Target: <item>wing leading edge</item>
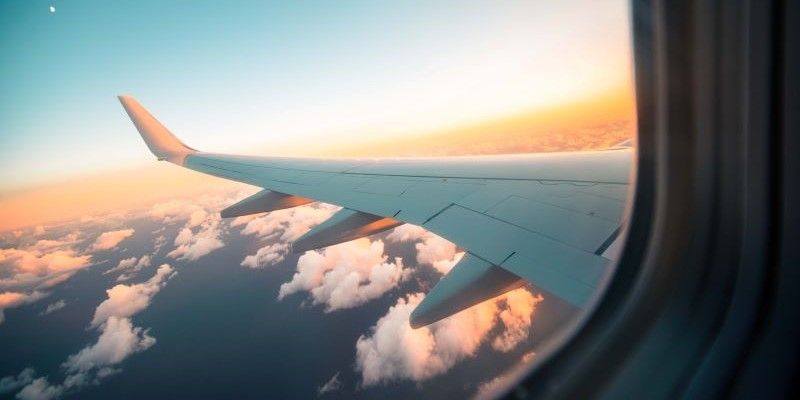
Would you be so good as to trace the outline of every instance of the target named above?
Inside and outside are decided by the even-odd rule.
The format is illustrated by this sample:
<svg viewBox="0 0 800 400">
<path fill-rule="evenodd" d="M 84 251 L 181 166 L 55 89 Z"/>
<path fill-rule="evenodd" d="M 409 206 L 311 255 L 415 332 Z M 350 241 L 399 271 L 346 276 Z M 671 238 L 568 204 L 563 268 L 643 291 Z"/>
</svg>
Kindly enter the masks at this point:
<svg viewBox="0 0 800 400">
<path fill-rule="evenodd" d="M 627 193 L 632 149 L 625 148 L 603 151 L 468 157 L 387 159 L 332 159 L 236 156 L 201 152 L 186 146 L 130 96 L 119 96 L 120 101 L 149 148 L 158 158 L 204 173 L 261 187 L 265 190 L 224 210 L 223 216 L 245 215 L 306 204 L 314 200 L 342 206 L 341 211 L 306 234 L 293 244 L 294 251 L 306 251 L 370 235 L 407 223 L 421 226 L 449 240 L 468 253 L 431 291 L 412 314 L 410 324 L 415 327 L 426 325 L 530 282 L 539 288 L 580 308 L 588 302 L 611 262 L 603 253 L 619 234 Z"/>
</svg>

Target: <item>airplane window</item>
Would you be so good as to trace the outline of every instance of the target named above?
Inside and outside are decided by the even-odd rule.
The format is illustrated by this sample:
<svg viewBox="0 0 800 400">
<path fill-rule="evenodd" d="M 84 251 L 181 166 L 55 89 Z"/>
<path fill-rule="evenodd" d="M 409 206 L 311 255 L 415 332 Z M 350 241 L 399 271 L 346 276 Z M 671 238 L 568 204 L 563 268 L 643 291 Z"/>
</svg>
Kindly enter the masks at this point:
<svg viewBox="0 0 800 400">
<path fill-rule="evenodd" d="M 621 1 L 598 2 L 557 2 L 269 2 L 137 2 L 105 5 L 93 1 L 0 3 L 2 48 L 0 114 L 0 371 L 0 395 L 20 398 L 451 398 L 496 396 L 559 343 L 599 296 L 623 245 L 628 196 L 635 157 L 635 119 L 628 3 Z"/>
</svg>

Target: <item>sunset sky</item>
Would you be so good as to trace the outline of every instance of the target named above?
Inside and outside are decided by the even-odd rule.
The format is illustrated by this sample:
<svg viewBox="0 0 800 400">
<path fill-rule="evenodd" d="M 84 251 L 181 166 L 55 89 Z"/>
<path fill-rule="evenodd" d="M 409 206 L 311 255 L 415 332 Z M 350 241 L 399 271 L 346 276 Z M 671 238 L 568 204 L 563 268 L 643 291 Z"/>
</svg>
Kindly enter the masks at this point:
<svg viewBox="0 0 800 400">
<path fill-rule="evenodd" d="M 357 157 L 455 156 L 606 149 L 634 136 L 636 129 L 627 1 L 273 1 L 147 0 L 112 2 L 97 0 L 0 0 L 0 355 L 0 395 L 21 399 L 194 398 L 465 398 L 490 394 L 540 357 L 537 353 L 581 312 L 579 307 L 531 283 L 415 330 L 409 323 L 412 312 L 436 284 L 472 250 L 411 223 L 349 242 L 296 254 L 291 244 L 339 211 L 340 206 L 318 202 L 266 213 L 223 219 L 219 211 L 261 190 L 156 161 L 115 96 L 132 95 L 185 143 L 202 151 L 272 156 Z M 589 193 L 572 182 L 562 182 L 551 194 L 560 207 L 563 193 Z"/>
<path fill-rule="evenodd" d="M 560 116 L 576 126 L 598 117 L 594 107 L 568 108 L 579 102 L 623 104 L 600 117 L 630 120 L 630 64 L 627 13 L 624 1 L 604 2 L 602 7 L 588 7 L 580 2 L 333 2 L 258 2 L 229 4 L 209 1 L 136 1 L 110 5 L 101 1 L 52 2 L 57 10 L 50 13 L 48 1 L 11 1 L 0 3 L 0 42 L 5 56 L 0 66 L 0 216 L 0 230 L 49 221 L 111 206 L 110 200 L 130 202 L 172 182 L 203 180 L 152 162 L 152 158 L 114 96 L 132 94 L 192 147 L 206 150 L 281 155 L 349 155 L 353 154 L 396 155 L 434 154 L 433 148 L 472 142 L 460 152 L 489 153 L 496 144 L 475 140 L 482 132 L 494 136 L 492 122 L 508 128 L 510 121 L 517 121 L 514 136 L 543 120 L 534 114 L 565 107 L 574 113 Z M 432 133 L 443 133 L 439 142 L 418 139 Z"/>
</svg>

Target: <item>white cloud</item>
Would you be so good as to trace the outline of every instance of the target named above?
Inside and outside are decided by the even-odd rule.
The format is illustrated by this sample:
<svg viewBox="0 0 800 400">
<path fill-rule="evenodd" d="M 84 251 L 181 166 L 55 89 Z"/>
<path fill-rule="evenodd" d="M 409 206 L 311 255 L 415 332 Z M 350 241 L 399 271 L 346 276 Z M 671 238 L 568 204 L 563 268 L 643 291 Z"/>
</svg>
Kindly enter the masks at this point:
<svg viewBox="0 0 800 400">
<path fill-rule="evenodd" d="M 464 252 L 458 251 L 456 246 L 452 243 L 420 227 L 408 224 L 397 227 L 386 236 L 386 240 L 394 242 L 401 242 L 418 241 L 415 245 L 417 252 L 416 260 L 419 264 L 431 266 L 439 272 L 443 274 L 447 274 L 463 256 Z"/>
<path fill-rule="evenodd" d="M 32 380 L 33 372 L 29 373 L 29 382 L 16 396 L 20 399 L 50 399 L 58 397 L 71 390 L 77 390 L 89 384 L 98 384 L 102 379 L 117 373 L 122 370 L 114 367 L 133 354 L 146 350 L 156 344 L 156 339 L 148 334 L 148 330 L 133 325 L 130 317 L 146 308 L 154 296 L 176 272 L 168 264 L 162 264 L 153 277 L 144 283 L 135 285 L 117 285 L 107 291 L 108 298 L 97 307 L 90 327 L 98 328 L 101 332 L 97 342 L 85 347 L 75 354 L 69 356 L 62 366 L 68 374 L 60 385 L 51 385 L 45 376 Z"/>
<path fill-rule="evenodd" d="M 4 310 L 10 308 L 18 307 L 18 306 L 35 302 L 47 296 L 47 294 L 41 292 L 35 291 L 30 293 L 12 292 L 4 292 L 0 293 L 0 325 L 4 320 Z"/>
<path fill-rule="evenodd" d="M 205 210 L 200 209 L 192 212 L 189 216 L 189 218 L 186 224 L 187 227 L 191 228 L 199 226 L 204 222 L 205 222 L 209 215 Z"/>
<path fill-rule="evenodd" d="M 63 308 L 67 305 L 66 304 L 65 300 L 62 299 L 50 304 L 46 307 L 46 308 L 41 314 L 41 315 L 45 315 L 50 314 Z"/>
<path fill-rule="evenodd" d="M 122 372 L 122 370 L 118 368 L 107 367 L 103 367 L 98 370 L 95 375 L 98 379 L 102 379 L 116 374 Z"/>
<path fill-rule="evenodd" d="M 373 241 L 364 238 L 325 248 L 320 251 L 306 252 L 298 261 L 297 270 L 291 281 L 281 285 L 278 298 L 282 300 L 285 296 L 301 291 L 309 291 L 314 304 L 325 304 L 327 312 L 339 309 L 352 308 L 379 297 L 396 286 L 403 278 L 405 272 L 401 258 L 395 258 L 394 262 L 387 262 L 388 257 L 383 254 L 384 246 L 382 241 Z"/>
<path fill-rule="evenodd" d="M 153 255 L 155 256 L 166 243 L 167 241 L 166 236 L 162 234 L 160 234 L 153 240 L 154 244 Z"/>
<path fill-rule="evenodd" d="M 166 281 L 176 274 L 173 268 L 166 264 L 162 264 L 157 270 L 156 274 L 146 282 L 133 285 L 129 285 L 119 284 L 107 290 L 108 299 L 104 301 L 96 308 L 94 316 L 91 323 L 91 327 L 98 327 L 112 317 L 129 317 L 143 310 L 148 307 L 153 296 L 159 292 L 162 287 L 166 284 Z"/>
<path fill-rule="evenodd" d="M 153 219 L 162 221 L 164 223 L 170 223 L 189 218 L 194 211 L 203 210 L 201 206 L 193 202 L 176 199 L 154 205 L 147 213 Z"/>
<path fill-rule="evenodd" d="M 224 247 L 224 243 L 221 239 L 223 228 L 218 211 L 226 205 L 232 203 L 234 198 L 224 194 L 206 195 L 188 200 L 172 200 L 168 202 L 156 204 L 146 212 L 148 216 L 163 223 L 173 223 L 185 220 L 184 226 L 179 232 L 174 241 L 176 248 L 169 252 L 167 256 L 176 259 L 194 261 L 220 248 Z M 166 238 L 159 236 L 154 240 L 154 254 L 158 252 L 165 242 Z"/>
<path fill-rule="evenodd" d="M 320 387 L 318 389 L 318 396 L 324 395 L 324 394 L 336 391 L 341 388 L 341 382 L 339 379 L 340 372 L 338 370 L 333 376 L 333 377 Z"/>
<path fill-rule="evenodd" d="M 151 266 L 151 259 L 150 255 L 144 255 L 137 259 L 136 257 L 132 257 L 121 260 L 116 267 L 110 269 L 104 272 L 104 274 L 108 274 L 121 271 L 124 271 L 117 279 L 117 281 L 124 281 L 129 279 L 142 269 Z"/>
<path fill-rule="evenodd" d="M 173 242 L 177 247 L 166 255 L 174 259 L 194 261 L 220 248 L 224 247 L 224 243 L 220 239 L 221 233 L 220 222 L 220 218 L 218 214 L 213 214 L 203 213 L 203 218 L 200 222 L 190 219 L 185 226 L 180 231 Z"/>
<path fill-rule="evenodd" d="M 360 337 L 356 344 L 356 368 L 361 374 L 363 385 L 368 386 L 403 379 L 422 381 L 445 372 L 462 359 L 474 356 L 482 344 L 488 341 L 496 326 L 500 325 L 500 332 L 495 339 L 500 338 L 499 345 L 493 346 L 496 350 L 509 351 L 527 337 L 530 328 L 530 315 L 526 318 L 520 316 L 533 312 L 541 297 L 535 297 L 524 289 L 517 289 L 493 300 L 487 301 L 423 328 L 412 329 L 408 323 L 411 312 L 423 299 L 423 294 L 413 294 L 399 300 L 373 327 L 370 335 Z M 506 310 L 509 318 L 499 316 Z"/>
<path fill-rule="evenodd" d="M 270 244 L 259 249 L 256 254 L 246 256 L 240 265 L 252 268 L 259 268 L 276 264 L 282 261 L 289 250 L 289 245 L 279 242 Z"/>
<path fill-rule="evenodd" d="M 106 274 L 124 269 L 130 268 L 136 265 L 138 260 L 136 257 L 129 257 L 131 258 L 122 259 L 115 268 L 113 268 L 105 272 L 104 274 Z"/>
<path fill-rule="evenodd" d="M 241 233 L 245 235 L 253 235 L 265 239 L 270 239 L 272 242 L 260 248 L 256 254 L 246 256 L 240 265 L 251 268 L 260 268 L 281 262 L 290 251 L 290 242 L 294 241 L 313 227 L 331 216 L 339 208 L 320 203 L 275 211 L 259 216 L 246 216 L 238 217 L 231 222 L 230 227 L 243 226 Z"/>
<path fill-rule="evenodd" d="M 130 319 L 122 317 L 110 316 L 103 325 L 101 335 L 96 343 L 83 349 L 76 354 L 70 356 L 63 365 L 70 372 L 86 372 L 95 368 L 99 368 L 117 364 L 132 354 L 143 351 L 155 344 L 155 340 L 147 331 L 132 325 Z"/>
<path fill-rule="evenodd" d="M 330 216 L 340 208 L 323 203 L 316 204 L 275 211 L 254 218 L 250 217 L 237 218 L 232 222 L 231 226 L 245 225 L 241 232 L 245 235 L 255 235 L 262 238 L 274 238 L 286 243 L 296 240 L 310 229 L 330 217 Z"/>
<path fill-rule="evenodd" d="M 404 224 L 392 229 L 386 237 L 387 241 L 398 242 L 403 242 L 414 241 L 423 239 L 431 234 L 423 228 L 412 224 Z"/>
<path fill-rule="evenodd" d="M 151 257 L 148 255 L 143 255 L 139 260 L 134 268 L 137 271 L 143 268 L 149 267 L 151 264 Z"/>
<path fill-rule="evenodd" d="M 105 232 L 98 236 L 91 248 L 92 251 L 109 250 L 116 248 L 118 244 L 127 238 L 133 235 L 135 231 L 134 229 L 124 229 L 106 232 Z"/>
<path fill-rule="evenodd" d="M 210 214 L 218 214 L 219 210 L 234 202 L 235 198 L 240 197 L 240 194 L 226 189 L 226 190 L 213 193 L 208 193 L 198 197 L 179 199 L 173 199 L 169 201 L 155 204 L 144 213 L 152 219 L 166 224 L 186 221 L 187 227 L 192 227 L 200 225 L 207 219 Z"/>
<path fill-rule="evenodd" d="M 20 391 L 16 396 L 17 399 L 22 400 L 48 400 L 58 398 L 63 392 L 63 387 L 59 385 L 55 386 L 51 385 L 45 377 L 41 377 L 34 380 Z"/>
<path fill-rule="evenodd" d="M 361 239 L 315 251 L 307 252 L 300 257 L 292 280 L 281 285 L 278 298 L 282 299 L 291 294 L 303 291 L 308 292 L 313 304 L 325 304 L 325 312 L 354 307 L 381 296 L 398 284 L 408 272 L 399 257 L 391 261 L 383 254 L 384 242 Z M 290 250 L 290 243 L 335 213 L 341 208 L 321 203 L 271 212 L 263 215 L 238 217 L 230 223 L 231 227 L 241 226 L 242 235 L 252 235 L 272 241 L 261 248 L 254 254 L 246 256 L 240 264 L 245 267 L 258 268 L 275 264 L 283 260 Z"/>
<path fill-rule="evenodd" d="M 7 376 L 0 379 L 0 395 L 7 393 L 12 392 L 28 384 L 33 381 L 35 374 L 35 370 L 32 368 L 24 368 L 18 375 L 14 376 Z"/>
<path fill-rule="evenodd" d="M 224 243 L 218 238 L 219 232 L 214 228 L 203 230 L 195 234 L 188 228 L 183 228 L 176 238 L 175 242 L 176 248 L 167 254 L 168 257 L 174 258 L 180 260 L 185 260 L 194 261 L 220 248 L 224 247 Z"/>
<path fill-rule="evenodd" d="M 436 235 L 432 235 L 414 246 L 417 248 L 417 261 L 421 264 L 430 265 L 439 272 L 443 274 L 447 274 L 463 256 L 465 252 L 458 252 L 456 246 L 450 242 Z"/>
</svg>

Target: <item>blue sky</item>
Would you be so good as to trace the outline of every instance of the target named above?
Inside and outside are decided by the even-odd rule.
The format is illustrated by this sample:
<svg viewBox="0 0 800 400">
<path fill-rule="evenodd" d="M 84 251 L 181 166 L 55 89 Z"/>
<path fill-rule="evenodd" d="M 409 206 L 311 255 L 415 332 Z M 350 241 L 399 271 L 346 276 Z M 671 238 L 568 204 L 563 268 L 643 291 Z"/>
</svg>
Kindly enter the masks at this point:
<svg viewBox="0 0 800 400">
<path fill-rule="evenodd" d="M 0 166 L 0 192 L 86 173 L 130 166 L 152 160 L 114 97 L 119 94 L 132 94 L 194 148 L 236 152 L 259 146 L 287 146 L 309 141 L 331 141 L 407 134 L 456 125 L 567 101 L 588 93 L 618 86 L 627 79 L 627 37 L 628 33 L 626 4 L 620 1 L 589 7 L 580 2 L 400 2 L 378 1 L 348 2 L 303 2 L 128 1 L 124 2 L 11 0 L 0 3 Z"/>
</svg>

